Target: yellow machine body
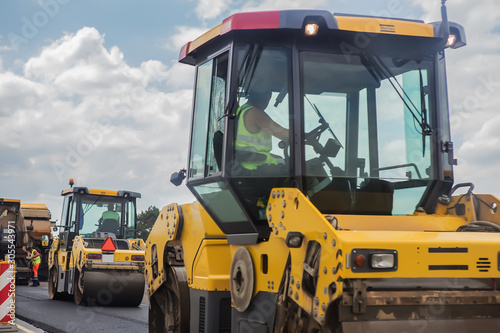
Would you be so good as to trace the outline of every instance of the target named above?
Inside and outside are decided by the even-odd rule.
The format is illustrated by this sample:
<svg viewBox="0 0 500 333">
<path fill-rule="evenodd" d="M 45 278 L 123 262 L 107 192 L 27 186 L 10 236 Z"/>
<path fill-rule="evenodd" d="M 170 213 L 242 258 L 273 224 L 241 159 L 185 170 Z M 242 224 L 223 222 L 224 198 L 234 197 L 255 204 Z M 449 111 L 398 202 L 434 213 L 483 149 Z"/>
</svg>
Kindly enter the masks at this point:
<svg viewBox="0 0 500 333">
<path fill-rule="evenodd" d="M 273 189 L 273 193 L 281 193 L 277 198 L 270 197 L 267 209 L 269 225 L 272 231 L 269 241 L 244 247 L 250 252 L 254 268 L 253 300 L 261 292 L 278 294 L 288 259 L 290 262 L 290 274 L 285 291 L 300 308 L 322 325 L 327 325 L 328 309 L 336 302 L 342 302 L 345 312 L 354 307 L 355 294 L 343 293 L 342 280 L 362 281 L 368 289 L 373 285 L 385 284 L 390 291 L 366 291 L 362 302 L 368 307 L 377 307 L 383 311 L 376 315 L 379 320 L 400 319 L 390 306 L 406 306 L 415 318 L 431 320 L 429 324 L 443 325 L 438 319 L 445 311 L 445 307 L 472 306 L 484 305 L 493 306 L 493 312 L 500 308 L 500 296 L 497 290 L 485 290 L 488 283 L 499 284 L 498 233 L 471 233 L 465 241 L 463 234 L 453 231 L 467 223 L 467 216 L 416 213 L 411 216 L 364 216 L 336 215 L 338 227 L 333 227 L 327 216 L 322 215 L 299 190 L 287 188 Z M 167 260 L 168 248 L 179 247 L 178 252 L 183 258 L 176 263 L 185 269 L 187 287 L 191 290 L 210 292 L 230 291 L 230 269 L 233 255 L 240 246 L 230 245 L 216 224 L 198 202 L 179 206 L 172 204 L 164 207 L 147 241 L 146 252 L 146 271 L 149 298 L 154 299 L 155 293 L 167 283 L 168 271 L 173 262 Z M 352 253 L 357 249 L 389 249 L 397 252 L 397 270 L 389 272 L 355 272 L 352 268 Z M 313 294 L 303 288 L 301 283 L 304 271 L 304 260 L 307 250 L 306 244 L 313 240 L 321 245 L 321 255 L 316 290 Z M 304 237 L 302 247 L 290 249 L 286 244 L 286 238 L 289 232 L 300 232 Z M 487 330 L 495 330 L 499 321 L 484 318 L 480 315 Z M 426 286 L 436 284 L 444 285 L 444 291 L 426 291 Z M 424 306 L 432 306 L 440 310 L 437 314 L 421 313 Z M 377 330 L 364 324 L 352 328 L 348 324 L 343 328 L 347 332 L 360 328 Z M 423 291 L 411 291 L 398 290 L 398 286 L 412 285 Z M 488 202 L 500 204 L 499 200 L 491 195 L 479 195 Z M 490 281 L 481 286 L 484 290 L 471 290 L 480 281 Z M 412 322 L 410 328 L 419 329 L 425 324 Z M 179 208 L 183 209 L 183 220 L 179 221 Z M 385 330 L 393 326 L 388 324 L 379 329 Z M 467 206 L 467 211 L 474 212 L 473 206 Z M 488 209 L 483 214 L 492 214 Z M 491 311 L 483 315 L 491 315 Z"/>
<path fill-rule="evenodd" d="M 182 244 L 182 246 L 197 249 L 196 252 L 181 251 L 183 257 L 177 257 L 177 262 L 185 262 L 186 276 L 189 286 L 201 290 L 229 290 L 229 279 L 230 251 L 225 236 L 199 203 L 181 205 L 183 217 L 179 217 L 179 207 L 175 204 L 166 206 L 162 209 L 146 243 L 146 257 L 147 267 L 146 272 L 148 283 L 148 292 L 151 296 L 166 280 L 166 273 L 169 263 L 164 261 L 169 250 L 173 252 L 176 246 Z"/>
</svg>

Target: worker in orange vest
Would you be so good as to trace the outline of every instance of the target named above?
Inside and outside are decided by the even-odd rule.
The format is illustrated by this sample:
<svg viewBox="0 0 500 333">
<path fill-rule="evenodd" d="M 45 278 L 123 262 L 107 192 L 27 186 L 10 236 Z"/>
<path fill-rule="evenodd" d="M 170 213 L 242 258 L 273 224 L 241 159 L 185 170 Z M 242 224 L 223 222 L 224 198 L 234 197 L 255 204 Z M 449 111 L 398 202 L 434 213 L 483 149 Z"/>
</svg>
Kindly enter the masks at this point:
<svg viewBox="0 0 500 333">
<path fill-rule="evenodd" d="M 36 286 L 35 287 L 40 285 L 38 278 L 38 270 L 41 260 L 40 255 L 36 250 L 31 247 L 33 246 L 29 246 L 27 249 L 29 255 L 28 255 L 27 259 L 32 261 L 32 269 L 33 273 L 32 282 L 32 286 Z"/>
</svg>

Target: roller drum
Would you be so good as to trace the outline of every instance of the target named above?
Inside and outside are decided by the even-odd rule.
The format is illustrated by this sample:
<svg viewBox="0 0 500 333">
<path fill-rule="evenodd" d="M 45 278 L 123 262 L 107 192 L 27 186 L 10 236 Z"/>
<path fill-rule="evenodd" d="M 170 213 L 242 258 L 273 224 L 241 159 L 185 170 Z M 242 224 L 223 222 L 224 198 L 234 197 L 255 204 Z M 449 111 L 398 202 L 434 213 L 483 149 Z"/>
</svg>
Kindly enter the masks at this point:
<svg viewBox="0 0 500 333">
<path fill-rule="evenodd" d="M 78 274 L 75 278 L 74 293 L 75 303 L 79 304 L 83 303 L 90 306 L 96 305 L 105 306 L 139 306 L 144 296 L 145 282 L 144 276 L 141 272 L 117 271 L 84 271 L 82 279 Z"/>
</svg>

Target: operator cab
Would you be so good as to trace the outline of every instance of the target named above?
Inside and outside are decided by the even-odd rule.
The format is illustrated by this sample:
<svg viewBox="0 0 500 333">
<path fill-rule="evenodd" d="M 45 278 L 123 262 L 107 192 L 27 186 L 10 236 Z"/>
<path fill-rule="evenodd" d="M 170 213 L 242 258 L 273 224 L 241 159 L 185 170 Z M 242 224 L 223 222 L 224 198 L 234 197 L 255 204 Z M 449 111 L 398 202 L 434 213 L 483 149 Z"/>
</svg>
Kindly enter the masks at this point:
<svg viewBox="0 0 500 333">
<path fill-rule="evenodd" d="M 333 15 L 329 12 L 297 10 L 234 14 L 220 25 L 181 49 L 180 61 L 196 66 L 195 92 L 187 182 L 189 188 L 227 236 L 230 243 L 247 244 L 267 239 L 270 231 L 266 215 L 266 204 L 273 187 L 294 187 L 300 189 L 322 214 L 343 214 L 400 215 L 413 214 L 417 209 L 432 212 L 439 196 L 449 191 L 453 182 L 452 167 L 454 163 L 449 132 L 444 53 L 446 38 L 438 34 L 442 29 L 440 22 L 432 25 L 417 21 Z M 258 108 L 269 117 L 267 125 L 249 122 L 251 108 Z M 450 22 L 450 28 L 455 37 L 453 47 L 465 45 L 465 38 L 462 27 Z"/>
<path fill-rule="evenodd" d="M 72 187 L 63 191 L 61 195 L 64 196 L 60 237 L 60 241 L 71 248 L 70 244 L 77 234 L 87 239 L 96 238 L 105 238 L 109 237 L 121 239 L 135 238 L 136 226 L 136 199 L 141 197 L 140 193 L 125 191 L 116 191 L 89 189 L 85 187 Z M 65 240 L 69 240 L 68 244 Z"/>
</svg>

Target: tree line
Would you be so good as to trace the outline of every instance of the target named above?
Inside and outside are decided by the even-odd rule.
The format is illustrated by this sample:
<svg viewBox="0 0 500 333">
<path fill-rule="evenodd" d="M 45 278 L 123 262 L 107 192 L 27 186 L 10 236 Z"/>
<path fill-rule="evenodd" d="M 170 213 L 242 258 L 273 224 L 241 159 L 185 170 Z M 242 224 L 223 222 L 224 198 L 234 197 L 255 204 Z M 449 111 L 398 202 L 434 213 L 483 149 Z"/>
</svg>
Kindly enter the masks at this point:
<svg viewBox="0 0 500 333">
<path fill-rule="evenodd" d="M 138 236 L 144 240 L 148 238 L 150 232 L 161 210 L 155 206 L 150 206 L 145 210 L 141 211 L 137 216 L 137 223 L 136 228 L 138 231 Z"/>
</svg>

